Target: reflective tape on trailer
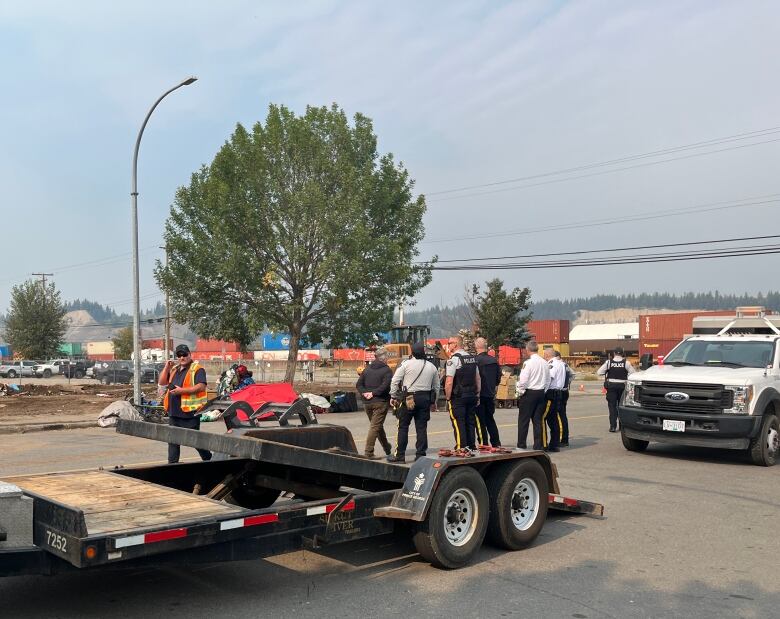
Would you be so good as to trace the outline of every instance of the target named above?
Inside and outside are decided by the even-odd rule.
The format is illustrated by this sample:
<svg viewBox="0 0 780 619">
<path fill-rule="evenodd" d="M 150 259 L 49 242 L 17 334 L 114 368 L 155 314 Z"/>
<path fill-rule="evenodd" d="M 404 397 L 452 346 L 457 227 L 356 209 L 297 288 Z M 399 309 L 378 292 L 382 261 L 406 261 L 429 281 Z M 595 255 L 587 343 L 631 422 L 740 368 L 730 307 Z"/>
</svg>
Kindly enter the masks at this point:
<svg viewBox="0 0 780 619">
<path fill-rule="evenodd" d="M 118 538 L 114 540 L 114 544 L 115 548 L 122 548 L 182 538 L 187 536 L 188 532 L 187 528 L 177 528 Z"/>
<path fill-rule="evenodd" d="M 569 507 L 575 507 L 579 505 L 579 501 L 575 499 L 554 494 L 549 494 L 549 502 L 554 503 L 562 504 Z"/>
<path fill-rule="evenodd" d="M 260 525 L 279 521 L 279 517 L 277 513 L 272 514 L 265 514 L 230 520 L 220 522 L 220 530 L 222 531 Z"/>
<path fill-rule="evenodd" d="M 333 512 L 339 506 L 338 502 L 333 504 L 325 505 L 309 508 L 305 511 L 307 516 L 315 515 L 326 514 Z M 350 511 L 355 509 L 355 501 L 349 501 L 341 507 L 340 511 Z"/>
</svg>

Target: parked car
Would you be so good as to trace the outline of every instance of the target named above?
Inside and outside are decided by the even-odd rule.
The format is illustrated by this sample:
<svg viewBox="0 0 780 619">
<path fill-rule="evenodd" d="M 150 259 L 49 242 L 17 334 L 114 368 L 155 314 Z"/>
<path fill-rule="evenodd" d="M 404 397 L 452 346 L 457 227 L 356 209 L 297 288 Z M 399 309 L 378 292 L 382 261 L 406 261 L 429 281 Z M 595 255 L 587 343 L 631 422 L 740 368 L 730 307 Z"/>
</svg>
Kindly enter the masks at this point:
<svg viewBox="0 0 780 619">
<path fill-rule="evenodd" d="M 64 367 L 70 363 L 70 359 L 54 359 L 42 364 L 36 365 L 33 367 L 34 375 L 38 377 L 49 378 L 53 375 L 62 374 Z"/>
<path fill-rule="evenodd" d="M 15 378 L 19 376 L 34 376 L 34 368 L 38 363 L 34 361 L 10 361 L 0 366 L 0 377 L 9 378 Z"/>
<path fill-rule="evenodd" d="M 68 378 L 73 379 L 80 379 L 86 376 L 91 377 L 91 372 L 96 362 L 89 360 L 77 360 L 65 365 L 63 369 L 63 375 Z"/>
<path fill-rule="evenodd" d="M 103 362 L 96 362 L 93 369 L 93 378 L 104 384 L 129 384 L 133 382 L 134 370 L 133 361 L 105 361 Z M 160 363 L 156 364 L 142 364 L 141 369 L 141 383 L 152 384 L 156 383 L 163 366 L 163 364 Z"/>
</svg>

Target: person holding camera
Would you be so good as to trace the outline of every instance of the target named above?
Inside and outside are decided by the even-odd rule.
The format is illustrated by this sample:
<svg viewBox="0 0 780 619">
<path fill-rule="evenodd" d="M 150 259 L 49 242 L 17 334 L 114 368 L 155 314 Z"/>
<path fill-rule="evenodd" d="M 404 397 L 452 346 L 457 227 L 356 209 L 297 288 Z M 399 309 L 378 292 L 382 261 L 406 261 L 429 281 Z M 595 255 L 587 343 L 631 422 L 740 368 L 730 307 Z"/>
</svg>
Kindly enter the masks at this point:
<svg viewBox="0 0 780 619">
<path fill-rule="evenodd" d="M 169 425 L 176 427 L 198 430 L 200 426 L 199 411 L 205 407 L 208 402 L 206 387 L 206 372 L 199 364 L 192 359 L 190 351 L 187 345 L 181 344 L 175 348 L 175 354 L 178 364 L 171 360 L 167 361 L 159 376 L 158 385 L 162 387 L 167 387 L 163 401 L 164 409 L 169 413 Z M 180 444 L 168 444 L 168 463 L 178 463 L 180 455 Z M 209 461 L 213 455 L 207 450 L 197 449 L 203 461 Z"/>
<path fill-rule="evenodd" d="M 398 411 L 398 427 L 395 451 L 387 458 L 387 462 L 405 463 L 405 453 L 408 442 L 408 433 L 411 422 L 414 420 L 416 435 L 415 460 L 425 456 L 428 448 L 427 427 L 431 411 L 435 410 L 440 386 L 438 369 L 430 362 L 426 360 L 425 349 L 423 343 L 416 343 L 411 346 L 412 357 L 402 362 L 396 370 L 391 381 L 391 406 Z"/>
</svg>

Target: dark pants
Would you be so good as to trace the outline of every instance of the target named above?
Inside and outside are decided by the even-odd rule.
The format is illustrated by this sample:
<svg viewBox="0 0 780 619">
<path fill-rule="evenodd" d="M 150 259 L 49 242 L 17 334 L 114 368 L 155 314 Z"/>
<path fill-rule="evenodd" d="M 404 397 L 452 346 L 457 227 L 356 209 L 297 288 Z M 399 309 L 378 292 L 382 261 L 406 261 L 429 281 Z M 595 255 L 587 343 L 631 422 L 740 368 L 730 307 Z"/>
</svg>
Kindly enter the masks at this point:
<svg viewBox="0 0 780 619">
<path fill-rule="evenodd" d="M 472 397 L 466 397 L 454 398 L 448 403 L 450 418 L 453 428 L 456 450 L 467 446 L 471 449 L 476 449 L 475 432 L 476 434 L 476 411 L 478 400 L 475 395 Z"/>
<path fill-rule="evenodd" d="M 561 430 L 559 417 L 561 390 L 550 389 L 545 394 L 546 405 L 543 415 L 544 420 L 549 428 L 549 436 L 543 436 L 543 444 L 547 447 L 553 449 L 558 448 L 560 442 Z"/>
<path fill-rule="evenodd" d="M 546 403 L 544 390 L 526 390 L 520 399 L 518 421 L 518 437 L 517 446 L 520 448 L 527 448 L 527 436 L 530 423 L 533 422 L 534 449 L 544 449 L 542 415 L 544 411 Z"/>
<path fill-rule="evenodd" d="M 372 399 L 364 403 L 366 413 L 368 417 L 370 424 L 365 446 L 365 455 L 373 458 L 376 440 L 378 439 L 383 449 L 388 456 L 391 452 L 391 446 L 387 438 L 384 427 L 385 420 L 389 406 L 389 402 Z"/>
<path fill-rule="evenodd" d="M 427 425 L 430 418 L 431 399 L 429 392 L 414 393 L 415 406 L 412 410 L 408 410 L 405 405 L 401 405 L 399 419 L 395 453 L 393 457 L 404 458 L 408 442 L 408 434 L 410 425 L 413 419 L 415 426 L 416 437 L 415 452 L 416 458 L 425 456 L 428 448 Z"/>
<path fill-rule="evenodd" d="M 621 398 L 625 388 L 625 383 L 619 383 L 607 382 L 607 389 L 606 398 L 609 410 L 609 419 L 610 429 L 616 429 L 618 422 L 618 404 Z"/>
<path fill-rule="evenodd" d="M 561 433 L 561 442 L 568 445 L 569 439 L 569 427 L 567 413 L 567 404 L 569 397 L 569 390 L 566 389 L 561 391 L 561 396 L 559 412 L 559 416 L 562 430 Z"/>
<path fill-rule="evenodd" d="M 478 442 L 481 444 L 488 444 L 488 440 L 493 447 L 497 447 L 501 445 L 499 435 L 498 428 L 494 418 L 495 406 L 495 398 L 491 397 L 481 397 L 476 411 L 477 419 L 477 426 L 476 426 Z"/>
<path fill-rule="evenodd" d="M 200 428 L 200 416 L 196 416 L 185 418 L 169 416 L 169 425 L 175 427 L 197 430 Z M 168 463 L 175 463 L 179 462 L 180 454 L 180 445 L 176 444 L 168 444 Z M 203 461 L 211 460 L 212 456 L 211 452 L 207 450 L 197 449 Z"/>
</svg>

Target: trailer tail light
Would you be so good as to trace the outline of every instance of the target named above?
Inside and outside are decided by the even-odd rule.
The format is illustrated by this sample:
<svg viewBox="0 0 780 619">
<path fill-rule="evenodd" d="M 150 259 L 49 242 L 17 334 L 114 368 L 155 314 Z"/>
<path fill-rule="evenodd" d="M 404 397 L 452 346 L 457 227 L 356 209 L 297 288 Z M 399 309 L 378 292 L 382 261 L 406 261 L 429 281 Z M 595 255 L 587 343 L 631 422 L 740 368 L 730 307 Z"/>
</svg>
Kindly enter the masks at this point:
<svg viewBox="0 0 780 619">
<path fill-rule="evenodd" d="M 85 550 L 85 558 L 89 560 L 93 560 L 96 558 L 97 554 L 97 550 L 95 546 L 88 546 Z"/>
</svg>

